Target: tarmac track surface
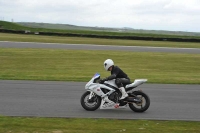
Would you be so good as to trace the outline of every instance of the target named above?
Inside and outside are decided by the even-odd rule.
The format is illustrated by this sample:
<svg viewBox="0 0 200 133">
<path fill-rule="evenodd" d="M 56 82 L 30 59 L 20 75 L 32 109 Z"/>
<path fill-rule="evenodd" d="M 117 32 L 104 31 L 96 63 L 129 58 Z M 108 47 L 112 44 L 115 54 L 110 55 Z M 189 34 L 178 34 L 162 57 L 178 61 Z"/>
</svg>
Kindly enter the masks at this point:
<svg viewBox="0 0 200 133">
<path fill-rule="evenodd" d="M 5 48 L 45 48 L 62 49 L 70 49 L 79 50 L 77 49 L 86 50 L 111 50 L 124 51 L 141 52 L 162 52 L 179 53 L 185 53 L 196 54 L 200 54 L 200 49 L 196 48 L 178 48 L 160 47 L 153 47 L 135 46 L 114 46 L 108 45 L 110 46 L 100 45 L 82 44 L 67 44 L 49 43 L 43 43 L 25 42 L 12 42 L 0 41 L 0 47 Z"/>
<path fill-rule="evenodd" d="M 80 103 L 80 97 L 85 91 L 84 87 L 86 83 L 82 82 L 77 83 L 75 82 L 67 82 L 45 81 L 20 81 L 4 80 L 0 80 L 0 115 L 11 116 L 51 117 L 84 118 L 101 118 L 124 119 L 141 119 L 164 120 L 181 120 L 196 121 L 200 121 L 200 107 L 199 103 L 200 99 L 200 85 L 193 85 L 155 84 L 143 84 L 137 88 L 142 90 L 149 95 L 151 101 L 151 105 L 147 111 L 143 113 L 139 113 L 133 112 L 130 108 L 122 109 L 99 110 L 93 111 L 87 111 L 83 109 Z"/>
<path fill-rule="evenodd" d="M 143 91 L 148 94 L 151 100 L 151 104 L 149 109 L 143 113 L 136 113 L 132 111 L 128 108 L 124 109 L 106 110 L 86 111 L 81 107 L 80 102 L 80 97 L 85 91 L 84 89 L 85 83 L 75 82 L 66 82 L 44 81 L 22 81 L 4 80 L 0 80 L 0 115 L 11 116 L 22 116 L 45 117 L 66 117 L 95 118 L 102 118 L 125 119 L 143 119 L 166 120 L 179 120 L 200 121 L 200 107 L 199 103 L 200 99 L 200 85 L 189 85 L 157 84 L 144 84 L 138 87 L 138 89 L 142 88 Z M 29 43 L 11 42 L 4 42 L 0 41 L 0 47 L 7 48 L 44 48 L 67 49 L 76 49 L 99 50 L 114 50 L 140 52 L 161 52 L 184 53 L 200 54 L 200 49 L 186 48 L 167 48 L 145 47 L 135 47 L 113 46 L 88 45 L 60 44 Z"/>
</svg>

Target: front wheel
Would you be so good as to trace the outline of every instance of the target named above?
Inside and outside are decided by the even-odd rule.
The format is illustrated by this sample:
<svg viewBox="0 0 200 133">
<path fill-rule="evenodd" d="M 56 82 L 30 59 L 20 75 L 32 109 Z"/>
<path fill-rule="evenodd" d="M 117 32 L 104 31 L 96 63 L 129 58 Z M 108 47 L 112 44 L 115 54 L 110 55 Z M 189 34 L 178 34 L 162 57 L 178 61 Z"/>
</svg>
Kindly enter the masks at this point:
<svg viewBox="0 0 200 133">
<path fill-rule="evenodd" d="M 82 95 L 82 96 L 80 101 L 83 108 L 88 111 L 94 111 L 99 108 L 99 107 L 101 103 L 101 97 L 97 96 L 99 95 L 94 94 L 92 98 L 89 100 L 89 98 L 90 92 L 88 91 L 86 92 Z"/>
<path fill-rule="evenodd" d="M 136 98 L 137 98 L 142 102 L 134 103 L 129 103 L 129 106 L 131 109 L 132 110 L 135 112 L 143 112 L 147 110 L 149 108 L 150 104 L 150 100 L 148 96 L 148 95 L 143 92 L 139 91 L 134 91 L 132 94 L 136 96 Z"/>
</svg>

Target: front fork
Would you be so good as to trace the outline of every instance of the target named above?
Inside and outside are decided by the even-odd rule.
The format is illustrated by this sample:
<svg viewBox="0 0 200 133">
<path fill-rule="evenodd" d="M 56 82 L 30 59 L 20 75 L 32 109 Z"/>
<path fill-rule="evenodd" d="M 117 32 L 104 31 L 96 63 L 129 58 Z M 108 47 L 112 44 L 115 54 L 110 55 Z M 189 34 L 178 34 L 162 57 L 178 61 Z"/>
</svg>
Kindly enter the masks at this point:
<svg viewBox="0 0 200 133">
<path fill-rule="evenodd" d="M 90 91 L 89 100 L 91 100 L 94 94 L 94 92 Z"/>
<path fill-rule="evenodd" d="M 90 96 L 89 94 L 88 102 L 94 102 L 92 98 L 93 98 L 94 94 L 94 92 L 90 91 Z"/>
</svg>

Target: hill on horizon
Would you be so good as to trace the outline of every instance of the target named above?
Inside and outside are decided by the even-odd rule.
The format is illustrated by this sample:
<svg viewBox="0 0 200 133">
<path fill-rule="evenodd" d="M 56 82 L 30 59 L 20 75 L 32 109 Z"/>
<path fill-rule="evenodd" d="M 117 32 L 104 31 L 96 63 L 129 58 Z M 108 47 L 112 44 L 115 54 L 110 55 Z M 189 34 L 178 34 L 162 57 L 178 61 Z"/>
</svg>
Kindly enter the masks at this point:
<svg viewBox="0 0 200 133">
<path fill-rule="evenodd" d="M 16 22 L 0 21 L 0 30 L 2 29 L 18 31 L 28 31 L 29 33 L 33 33 L 44 32 L 49 33 L 64 34 L 68 34 L 76 36 L 95 36 L 107 38 L 114 37 L 114 38 L 118 36 L 125 37 L 124 39 L 130 38 L 133 37 L 144 37 L 163 38 L 200 38 L 200 33 L 196 32 L 192 32 L 170 31 L 166 31 L 146 30 L 140 30 L 134 29 L 127 27 L 121 28 L 117 28 L 97 27 L 90 27 L 78 26 L 66 24 L 57 24 L 45 23 L 25 22 Z"/>
<path fill-rule="evenodd" d="M 129 33 L 152 34 L 162 34 L 175 35 L 192 36 L 200 36 L 200 32 L 191 32 L 177 31 L 173 31 L 157 30 L 153 30 L 135 29 L 127 27 L 119 28 L 99 27 L 93 27 L 79 26 L 67 24 L 60 24 L 46 23 L 28 22 L 16 22 L 17 24 L 28 27 L 35 28 L 55 29 L 64 30 L 86 30 L 97 31 L 114 32 L 125 32 Z"/>
</svg>

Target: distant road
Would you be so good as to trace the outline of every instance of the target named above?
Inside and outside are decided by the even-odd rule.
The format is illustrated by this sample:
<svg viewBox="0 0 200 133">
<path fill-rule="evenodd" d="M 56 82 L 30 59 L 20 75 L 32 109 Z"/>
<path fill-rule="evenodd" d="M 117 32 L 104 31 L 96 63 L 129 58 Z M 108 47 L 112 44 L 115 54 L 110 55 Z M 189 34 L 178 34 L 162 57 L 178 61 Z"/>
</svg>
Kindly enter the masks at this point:
<svg viewBox="0 0 200 133">
<path fill-rule="evenodd" d="M 25 42 L 12 42 L 0 41 L 0 47 L 9 48 L 45 48 L 60 49 L 64 49 L 89 50 L 110 50 L 125 51 L 142 52 L 162 52 L 179 53 L 187 53 L 196 54 L 200 54 L 200 49 L 196 48 L 174 48 L 158 47 L 154 47 L 136 46 L 114 46 L 108 45 L 110 46 L 100 45 L 82 44 L 66 44 L 48 43 L 43 43 Z"/>
<path fill-rule="evenodd" d="M 11 116 L 23 116 L 46 117 L 63 117 L 70 118 L 68 117 L 77 118 L 101 118 L 124 119 L 141 119 L 164 120 L 179 120 L 200 121 L 200 107 L 199 103 L 200 99 L 200 85 L 183 85 L 161 84 L 144 84 L 138 87 L 148 94 L 151 100 L 151 104 L 149 108 L 146 112 L 142 113 L 138 113 L 134 112 L 128 108 L 127 109 L 105 110 L 87 111 L 83 109 L 80 103 L 80 99 L 81 95 L 85 92 L 85 82 L 67 82 L 45 81 L 24 81 L 0 80 L 0 115 Z"/>
</svg>

